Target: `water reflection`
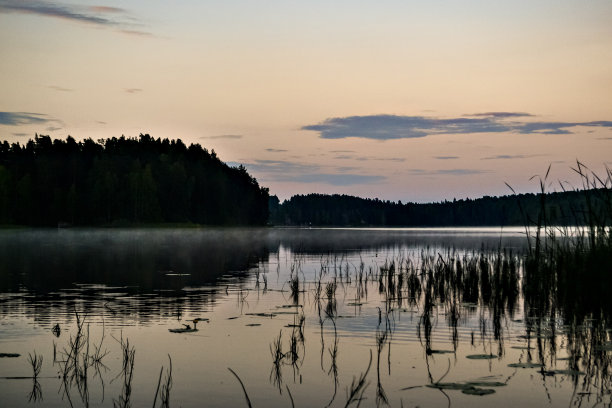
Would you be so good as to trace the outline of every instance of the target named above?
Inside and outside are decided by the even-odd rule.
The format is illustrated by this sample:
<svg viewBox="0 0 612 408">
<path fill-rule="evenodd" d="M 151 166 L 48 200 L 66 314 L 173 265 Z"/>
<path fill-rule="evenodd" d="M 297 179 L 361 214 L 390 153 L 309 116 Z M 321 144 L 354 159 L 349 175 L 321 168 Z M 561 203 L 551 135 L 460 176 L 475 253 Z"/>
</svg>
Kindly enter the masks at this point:
<svg viewBox="0 0 612 408">
<path fill-rule="evenodd" d="M 178 316 L 207 304 L 214 304 L 216 295 L 228 279 L 234 284 L 249 276 L 248 272 L 282 247 L 297 253 L 359 252 L 364 250 L 385 252 L 389 249 L 423 245 L 453 245 L 468 248 L 477 240 L 482 243 L 482 237 L 468 229 L 460 235 L 436 235 L 427 230 L 404 231 L 392 230 L 367 230 L 235 229 L 81 230 L 0 230 L 0 314 L 30 314 L 38 320 L 49 321 L 49 315 L 71 316 L 73 305 L 77 302 L 81 312 L 99 316 L 102 306 L 107 314 L 121 318 L 128 316 L 144 322 L 158 316 Z M 515 245 L 520 245 L 519 236 L 511 234 L 506 240 Z M 499 230 L 484 232 L 498 240 Z M 335 268 L 343 261 L 335 257 Z"/>
<path fill-rule="evenodd" d="M 26 231 L 0 234 L 2 290 L 0 312 L 5 321 L 34 320 L 46 328 L 45 343 L 53 342 L 53 368 L 59 376 L 61 402 L 55 406 L 99 405 L 130 406 L 153 402 L 169 407 L 171 398 L 183 406 L 200 406 L 202 395 L 209 395 L 211 407 L 241 404 L 239 387 L 255 405 L 284 406 L 291 404 L 315 406 L 393 406 L 411 405 L 500 406 L 510 396 L 529 404 L 574 405 L 610 404 L 611 373 L 610 298 L 601 295 L 597 282 L 563 281 L 533 270 L 524 262 L 520 235 L 506 237 L 492 232 L 451 235 L 409 231 L 293 230 L 216 230 Z M 34 372 L 27 400 L 41 400 L 46 379 Z M 198 319 L 206 312 L 206 328 L 184 332 L 167 330 Z M 228 366 L 235 377 L 217 381 Z"/>
</svg>

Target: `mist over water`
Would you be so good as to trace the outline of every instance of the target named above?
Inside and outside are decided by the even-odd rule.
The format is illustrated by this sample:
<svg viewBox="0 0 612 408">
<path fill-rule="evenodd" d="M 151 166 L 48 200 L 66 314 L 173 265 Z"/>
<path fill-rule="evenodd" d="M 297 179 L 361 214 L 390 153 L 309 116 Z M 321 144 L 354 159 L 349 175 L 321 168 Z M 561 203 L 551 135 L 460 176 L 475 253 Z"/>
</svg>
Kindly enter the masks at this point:
<svg viewBox="0 0 612 408">
<path fill-rule="evenodd" d="M 537 304 L 525 281 L 521 258 L 527 246 L 522 229 L 481 228 L 447 229 L 248 229 L 128 229 L 0 230 L 0 353 L 15 353 L 21 356 L 0 358 L 0 376 L 27 379 L 0 378 L 0 394 L 13 406 L 137 406 L 160 404 L 165 381 L 170 375 L 171 385 L 166 394 L 173 406 L 247 406 L 241 385 L 229 368 L 240 377 L 253 406 L 316 406 L 449 406 L 516 406 L 552 406 L 609 403 L 609 330 L 605 316 L 567 314 L 568 308 L 553 302 L 553 310 Z M 79 356 L 89 350 L 85 374 L 65 368 L 75 340 L 83 341 Z M 33 379 L 28 353 L 44 357 L 39 377 Z M 92 356 L 97 346 L 104 357 L 96 365 Z M 557 294 L 541 292 L 538 296 L 551 300 Z M 126 350 L 135 352 L 126 367 Z"/>
</svg>

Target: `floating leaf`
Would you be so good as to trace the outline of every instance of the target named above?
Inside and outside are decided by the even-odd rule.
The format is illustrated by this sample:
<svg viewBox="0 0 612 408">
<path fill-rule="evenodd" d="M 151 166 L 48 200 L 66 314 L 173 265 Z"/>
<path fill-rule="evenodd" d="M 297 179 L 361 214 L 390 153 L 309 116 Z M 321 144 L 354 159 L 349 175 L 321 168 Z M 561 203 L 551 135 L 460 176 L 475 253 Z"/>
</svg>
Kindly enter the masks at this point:
<svg viewBox="0 0 612 408">
<path fill-rule="evenodd" d="M 246 326 L 250 327 L 261 326 L 261 324 L 259 323 L 249 323 L 251 324 L 246 324 Z"/>
<path fill-rule="evenodd" d="M 5 358 L 3 357 L 9 358 L 13 358 L 21 356 L 19 355 L 21 354 L 13 353 L 0 353 L 0 358 Z"/>
<path fill-rule="evenodd" d="M 480 396 L 487 395 L 495 393 L 495 390 L 491 389 L 482 388 L 474 387 L 469 387 L 462 389 L 462 393 L 470 395 L 476 395 Z"/>
<path fill-rule="evenodd" d="M 497 358 L 497 356 L 492 354 L 475 354 L 473 355 L 468 355 L 465 357 L 469 359 L 484 360 L 493 359 Z"/>
<path fill-rule="evenodd" d="M 431 349 L 427 351 L 427 354 L 451 354 L 455 352 L 451 350 L 441 350 Z"/>
<path fill-rule="evenodd" d="M 514 363 L 508 364 L 508 367 L 519 368 L 536 368 L 543 367 L 543 364 L 539 363 L 523 362 L 525 363 Z"/>
<path fill-rule="evenodd" d="M 585 375 L 585 373 L 578 370 L 564 369 L 556 369 L 549 371 L 553 373 L 553 374 L 566 375 L 573 375 L 571 376 L 580 375 Z"/>
<path fill-rule="evenodd" d="M 427 387 L 439 389 L 452 390 L 462 390 L 469 386 L 463 383 L 431 383 L 433 384 L 428 384 Z"/>
<path fill-rule="evenodd" d="M 506 386 L 507 384 L 502 382 L 494 381 L 471 381 L 465 384 L 468 386 L 479 387 L 495 387 Z"/>
<path fill-rule="evenodd" d="M 276 316 L 276 314 L 269 313 L 265 313 L 261 312 L 263 313 L 246 313 L 246 315 L 262 317 L 267 317 L 272 318 Z"/>
</svg>

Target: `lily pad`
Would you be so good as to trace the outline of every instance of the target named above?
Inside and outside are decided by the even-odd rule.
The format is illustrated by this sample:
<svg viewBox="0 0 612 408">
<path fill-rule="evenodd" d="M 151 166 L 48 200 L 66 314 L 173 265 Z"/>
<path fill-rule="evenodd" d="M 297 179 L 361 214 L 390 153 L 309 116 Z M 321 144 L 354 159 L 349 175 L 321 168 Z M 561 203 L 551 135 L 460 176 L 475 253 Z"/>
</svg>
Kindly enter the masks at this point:
<svg viewBox="0 0 612 408">
<path fill-rule="evenodd" d="M 427 387 L 439 389 L 450 390 L 462 390 L 469 386 L 463 383 L 433 383 L 431 384 L 427 384 Z"/>
<path fill-rule="evenodd" d="M 431 355 L 432 354 L 451 354 L 455 353 L 451 350 L 442 350 L 432 349 L 427 351 L 427 354 Z"/>
<path fill-rule="evenodd" d="M 477 396 L 489 395 L 495 393 L 495 390 L 491 389 L 482 388 L 474 387 L 469 387 L 462 389 L 462 393 L 470 395 L 479 395 Z"/>
<path fill-rule="evenodd" d="M 523 362 L 525 363 L 514 363 L 508 364 L 508 367 L 519 368 L 538 368 L 543 367 L 543 364 L 539 363 Z"/>
<path fill-rule="evenodd" d="M 261 324 L 259 323 L 249 323 L 251 324 L 246 324 L 246 326 L 251 327 L 261 326 Z"/>
<path fill-rule="evenodd" d="M 265 313 L 261 312 L 263 313 L 246 313 L 246 315 L 253 316 L 263 317 L 267 317 L 272 318 L 276 316 L 275 314 L 271 313 Z"/>
<path fill-rule="evenodd" d="M 577 370 L 565 369 L 554 369 L 556 370 L 552 370 L 551 369 L 552 373 L 562 375 L 585 375 L 585 373 L 581 371 Z"/>
<path fill-rule="evenodd" d="M 471 381 L 467 383 L 466 384 L 466 385 L 476 387 L 497 387 L 506 386 L 507 384 L 502 382 L 494 381 Z"/>
<path fill-rule="evenodd" d="M 468 355 L 465 357 L 469 359 L 482 360 L 486 360 L 493 359 L 497 358 L 497 356 L 492 354 L 476 354 L 472 355 Z"/>
<path fill-rule="evenodd" d="M 17 353 L 0 353 L 0 358 L 13 358 L 18 357 L 21 355 Z"/>
</svg>

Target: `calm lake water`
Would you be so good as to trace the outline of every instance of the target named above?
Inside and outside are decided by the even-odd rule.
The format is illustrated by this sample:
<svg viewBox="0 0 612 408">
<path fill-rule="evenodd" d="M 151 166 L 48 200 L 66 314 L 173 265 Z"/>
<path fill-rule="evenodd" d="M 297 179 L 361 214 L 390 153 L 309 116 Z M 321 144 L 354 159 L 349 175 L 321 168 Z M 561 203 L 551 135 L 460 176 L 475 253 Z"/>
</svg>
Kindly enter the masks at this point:
<svg viewBox="0 0 612 408">
<path fill-rule="evenodd" d="M 0 230 L 0 352 L 20 355 L 0 358 L 0 405 L 9 407 L 154 406 L 205 407 L 248 406 L 243 386 L 253 407 L 397 406 L 444 407 L 586 406 L 609 405 L 612 346 L 605 316 L 582 312 L 553 300 L 558 294 L 530 287 L 523 275 L 522 260 L 526 239 L 521 228 L 407 229 L 136 229 Z M 43 359 L 36 379 L 30 358 Z M 197 318 L 197 331 L 170 332 L 177 329 L 193 328 Z"/>
</svg>

